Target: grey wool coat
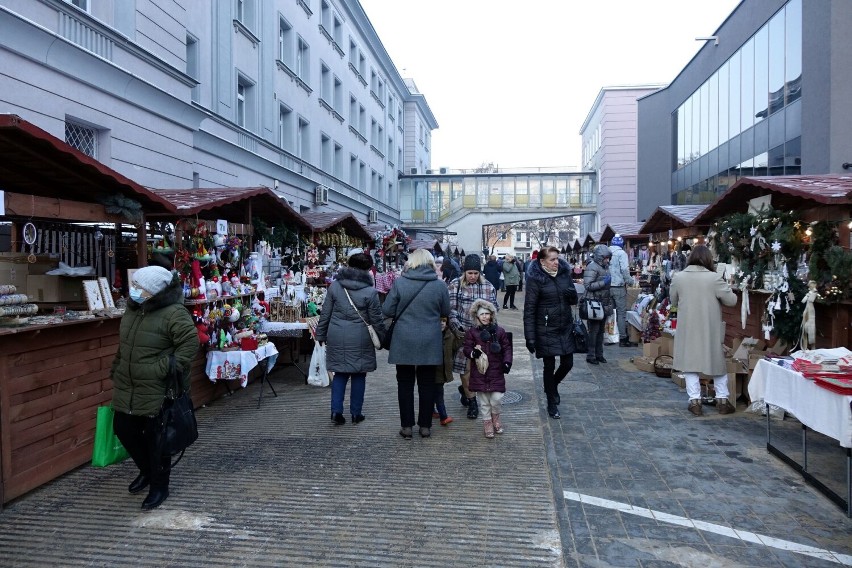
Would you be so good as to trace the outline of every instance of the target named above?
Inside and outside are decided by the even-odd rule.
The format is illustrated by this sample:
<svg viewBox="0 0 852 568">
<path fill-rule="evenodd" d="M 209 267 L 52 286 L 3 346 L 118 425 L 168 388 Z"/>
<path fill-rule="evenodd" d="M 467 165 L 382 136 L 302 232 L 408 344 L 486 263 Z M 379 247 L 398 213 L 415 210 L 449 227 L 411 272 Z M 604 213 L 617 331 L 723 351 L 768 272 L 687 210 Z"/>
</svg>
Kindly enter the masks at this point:
<svg viewBox="0 0 852 568">
<path fill-rule="evenodd" d="M 326 362 L 328 371 L 344 373 L 364 373 L 373 371 L 377 368 L 376 353 L 365 324 L 353 308 L 346 296 L 346 290 L 365 321 L 373 326 L 381 338 L 384 334 L 385 328 L 377 291 L 373 286 L 369 272 L 348 267 L 340 270 L 337 279 L 330 285 L 316 330 L 317 341 L 326 342 Z"/>
<path fill-rule="evenodd" d="M 506 286 L 513 285 L 519 285 L 521 277 L 517 267 L 514 262 L 503 261 L 502 271 L 504 275 L 504 282 Z"/>
<path fill-rule="evenodd" d="M 428 266 L 420 266 L 406 270 L 394 283 L 384 302 L 382 309 L 385 316 L 392 318 L 413 298 L 395 325 L 388 357 L 389 364 L 402 365 L 441 365 L 443 361 L 443 341 L 440 323 L 440 317 L 449 317 L 450 312 L 449 297 L 446 284 L 438 279 L 434 269 Z"/>
<path fill-rule="evenodd" d="M 674 342 L 673 367 L 684 372 L 698 372 L 713 376 L 718 376 L 726 373 L 726 367 L 722 345 L 724 340 L 720 304 L 733 307 L 737 301 L 737 297 L 725 281 L 718 274 L 698 265 L 690 265 L 673 276 L 670 288 L 670 298 L 672 307 L 677 307 L 677 326 Z"/>
</svg>

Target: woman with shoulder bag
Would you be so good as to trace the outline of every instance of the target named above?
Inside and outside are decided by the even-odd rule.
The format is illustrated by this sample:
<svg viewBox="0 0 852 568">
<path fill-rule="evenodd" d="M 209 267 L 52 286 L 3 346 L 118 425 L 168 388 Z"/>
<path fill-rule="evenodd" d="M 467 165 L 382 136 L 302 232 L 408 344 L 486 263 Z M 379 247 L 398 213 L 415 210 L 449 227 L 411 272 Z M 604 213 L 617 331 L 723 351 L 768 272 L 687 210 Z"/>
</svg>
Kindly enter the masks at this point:
<svg viewBox="0 0 852 568">
<path fill-rule="evenodd" d="M 111 369 L 113 387 L 114 431 L 140 471 L 128 488 L 131 494 L 139 493 L 150 486 L 149 492 L 142 504 L 143 511 L 156 508 L 167 498 L 171 465 L 171 455 L 162 455 L 160 440 L 160 416 L 168 387 L 170 359 L 173 355 L 185 391 L 189 389 L 189 368 L 199 346 L 198 334 L 190 314 L 183 304 L 183 288 L 177 273 L 158 266 L 147 266 L 135 272 L 130 283 L 130 298 L 120 324 L 119 347 Z"/>
<path fill-rule="evenodd" d="M 377 369 L 376 350 L 366 325 L 371 325 L 380 338 L 386 333 L 377 290 L 373 286 L 370 270 L 373 265 L 372 258 L 359 249 L 350 254 L 347 266 L 340 270 L 335 281 L 330 285 L 316 330 L 317 343 L 327 343 L 326 356 L 327 371 L 334 373 L 331 386 L 331 420 L 337 425 L 344 425 L 346 420 L 342 413 L 347 383 L 351 380 L 350 411 L 352 423 L 356 424 L 365 420 L 363 409 L 367 373 Z"/>
<path fill-rule="evenodd" d="M 604 308 L 604 318 L 596 320 L 588 319 L 588 351 L 586 359 L 587 363 L 594 365 L 607 362 L 603 355 L 603 338 L 606 319 L 613 311 L 610 294 L 610 286 L 611 278 L 608 268 L 612 253 L 607 245 L 599 244 L 594 247 L 591 261 L 587 264 L 583 278 L 585 290 L 584 299 L 592 299 L 600 301 Z"/>
<path fill-rule="evenodd" d="M 435 260 L 427 249 L 417 249 L 409 255 L 404 272 L 394 283 L 382 307 L 384 315 L 395 320 L 394 330 L 390 343 L 388 362 L 396 366 L 398 403 L 400 410 L 401 436 L 406 439 L 412 439 L 412 429 L 415 423 L 414 400 L 414 384 L 418 386 L 419 408 L 417 420 L 421 437 L 431 436 L 433 403 L 435 395 L 436 366 L 443 365 L 443 339 L 440 318 L 450 316 L 449 297 L 446 284 L 437 278 Z"/>
<path fill-rule="evenodd" d="M 543 385 L 547 400 L 548 415 L 555 419 L 560 419 L 558 386 L 573 368 L 573 355 L 575 348 L 572 331 L 573 317 L 572 306 L 577 304 L 577 294 L 572 278 L 570 265 L 566 261 L 559 259 L 559 248 L 547 247 L 538 252 L 537 259 L 530 263 L 526 275 L 527 286 L 524 309 L 524 333 L 527 349 L 537 357 L 543 359 Z M 554 363 L 557 356 L 560 358 L 558 369 Z"/>
</svg>

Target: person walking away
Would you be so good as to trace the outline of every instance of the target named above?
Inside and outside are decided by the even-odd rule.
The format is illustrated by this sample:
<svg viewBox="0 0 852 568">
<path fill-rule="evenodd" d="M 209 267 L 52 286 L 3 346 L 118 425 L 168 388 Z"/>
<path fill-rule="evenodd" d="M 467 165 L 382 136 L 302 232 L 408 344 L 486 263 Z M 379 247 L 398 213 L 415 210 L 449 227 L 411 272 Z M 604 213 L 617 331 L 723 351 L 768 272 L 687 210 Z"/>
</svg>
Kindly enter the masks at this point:
<svg viewBox="0 0 852 568">
<path fill-rule="evenodd" d="M 382 307 L 384 315 L 396 320 L 389 351 L 388 363 L 396 365 L 397 389 L 401 428 L 399 434 L 406 439 L 412 439 L 412 429 L 415 423 L 414 398 L 414 387 L 417 383 L 419 402 L 417 420 L 420 436 L 424 438 L 431 436 L 432 412 L 435 396 L 435 367 L 443 364 L 443 340 L 440 325 L 440 318 L 450 316 L 450 303 L 447 288 L 437 276 L 433 255 L 427 249 L 417 249 L 410 254 L 401 277 L 395 281 Z"/>
<path fill-rule="evenodd" d="M 442 316 L 441 321 L 441 325 L 443 349 L 443 363 L 436 367 L 435 382 L 435 410 L 433 413 L 433 418 L 439 418 L 441 426 L 446 426 L 453 422 L 453 418 L 448 415 L 444 397 L 444 384 L 454 381 L 453 370 L 453 366 L 455 354 L 461 347 L 463 342 L 453 333 L 448 324 L 448 318 Z"/>
<path fill-rule="evenodd" d="M 520 273 L 514 261 L 514 257 L 507 254 L 504 260 L 502 269 L 506 288 L 503 305 L 503 309 L 511 308 L 516 310 L 515 301 L 515 294 L 520 281 Z"/>
<path fill-rule="evenodd" d="M 449 285 L 450 308 L 450 327 L 457 336 L 462 340 L 467 329 L 476 323 L 469 315 L 470 306 L 478 299 L 483 299 L 497 306 L 497 296 L 495 287 L 482 276 L 480 256 L 471 254 L 464 258 L 463 274 Z M 459 389 L 461 404 L 467 407 L 467 418 L 472 419 L 478 418 L 478 406 L 476 398 L 468 389 L 468 382 L 470 374 L 470 359 L 465 357 L 460 348 L 456 356 L 453 371 L 459 374 L 462 383 Z"/>
<path fill-rule="evenodd" d="M 495 433 L 502 434 L 504 430 L 501 418 L 501 402 L 506 389 L 505 375 L 510 372 L 513 360 L 512 344 L 505 330 L 496 323 L 496 306 L 484 300 L 476 300 L 470 308 L 470 317 L 476 324 L 467 329 L 464 340 L 463 353 L 472 360 L 470 379 L 470 390 L 475 392 L 483 422 L 485 438 L 494 438 Z"/>
<path fill-rule="evenodd" d="M 728 399 L 729 394 L 727 370 L 722 346 L 724 341 L 722 324 L 721 305 L 730 307 L 736 305 L 737 298 L 729 286 L 715 270 L 710 250 L 703 244 L 694 247 L 688 259 L 686 268 L 674 275 L 670 288 L 671 308 L 677 308 L 678 323 L 674 341 L 673 367 L 684 371 L 687 393 L 689 400 L 688 409 L 693 415 L 702 416 L 699 372 L 713 377 L 717 409 L 720 414 L 731 414 L 735 409 Z"/>
<path fill-rule="evenodd" d="M 456 265 L 451 257 L 444 258 L 439 256 L 435 259 L 436 265 L 439 269 L 440 272 L 439 277 L 448 285 L 453 280 L 459 276 L 459 270 L 456 269 Z"/>
<path fill-rule="evenodd" d="M 363 409 L 367 373 L 377 369 L 376 351 L 366 326 L 370 324 L 381 338 L 385 332 L 384 320 L 377 291 L 374 287 L 370 271 L 373 266 L 372 258 L 361 251 L 348 257 L 348 265 L 338 271 L 336 280 L 330 285 L 316 329 L 316 339 L 319 344 L 327 344 L 326 355 L 327 370 L 334 373 L 331 386 L 331 420 L 337 425 L 344 425 L 346 420 L 342 413 L 347 384 L 351 381 L 350 403 L 349 407 L 352 423 L 357 424 L 365 420 Z"/>
<path fill-rule="evenodd" d="M 575 346 L 571 331 L 573 323 L 573 306 L 577 304 L 578 298 L 569 263 L 558 258 L 559 250 L 554 247 L 546 247 L 541 250 L 526 272 L 527 286 L 523 316 L 525 342 L 528 350 L 543 361 L 543 388 L 546 396 L 548 413 L 551 418 L 560 419 L 559 406 L 561 402 L 558 387 L 572 369 Z M 560 360 L 558 369 L 555 362 L 557 356 Z"/>
<path fill-rule="evenodd" d="M 620 234 L 615 234 L 611 242 L 610 250 L 612 255 L 609 267 L 609 273 L 611 277 L 610 292 L 616 311 L 617 324 L 619 336 L 619 346 L 624 347 L 635 347 L 639 344 L 629 340 L 626 317 L 627 305 L 627 286 L 633 286 L 634 282 L 629 269 L 629 258 L 623 248 L 624 241 Z"/>
<path fill-rule="evenodd" d="M 119 334 L 119 345 L 110 373 L 113 384 L 114 431 L 139 470 L 139 474 L 128 487 L 130 494 L 136 494 L 151 486 L 142 505 L 143 510 L 155 509 L 169 497 L 171 455 L 161 455 L 159 435 L 162 407 L 168 386 L 171 355 L 175 360 L 176 368 L 182 378 L 182 385 L 185 390 L 190 388 L 189 368 L 199 346 L 198 334 L 191 316 L 183 304 L 183 288 L 178 274 L 159 266 L 147 266 L 136 271 L 131 279 L 127 308 L 121 320 Z"/>
<path fill-rule="evenodd" d="M 612 254 L 609 248 L 602 243 L 594 247 L 591 260 L 586 266 L 584 276 L 585 298 L 596 299 L 601 301 L 605 308 L 607 318 L 612 312 L 610 289 L 611 278 L 608 268 Z M 603 338 L 606 319 L 600 320 L 588 320 L 588 327 L 589 341 L 587 357 L 587 363 L 595 365 L 608 362 L 603 355 Z"/>
<path fill-rule="evenodd" d="M 520 259 L 516 257 L 514 262 L 519 272 L 519 279 L 517 291 L 519 292 L 523 291 L 523 287 L 525 271 L 525 263 Z"/>
<path fill-rule="evenodd" d="M 500 278 L 501 270 L 496 257 L 492 255 L 489 257 L 482 270 L 485 279 L 489 281 L 496 290 L 499 290 L 500 286 Z"/>
</svg>

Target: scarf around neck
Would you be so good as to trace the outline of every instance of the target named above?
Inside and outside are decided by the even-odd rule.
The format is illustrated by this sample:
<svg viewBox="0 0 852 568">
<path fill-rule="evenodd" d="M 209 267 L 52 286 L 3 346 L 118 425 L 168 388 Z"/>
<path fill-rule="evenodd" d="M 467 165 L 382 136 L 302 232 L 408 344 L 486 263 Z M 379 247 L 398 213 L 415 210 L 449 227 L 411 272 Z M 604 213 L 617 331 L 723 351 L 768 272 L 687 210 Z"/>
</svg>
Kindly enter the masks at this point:
<svg viewBox="0 0 852 568">
<path fill-rule="evenodd" d="M 557 265 L 557 269 L 552 271 L 547 268 L 542 264 L 541 267 L 545 273 L 546 273 L 552 277 L 556 276 L 558 272 L 558 267 Z"/>
</svg>

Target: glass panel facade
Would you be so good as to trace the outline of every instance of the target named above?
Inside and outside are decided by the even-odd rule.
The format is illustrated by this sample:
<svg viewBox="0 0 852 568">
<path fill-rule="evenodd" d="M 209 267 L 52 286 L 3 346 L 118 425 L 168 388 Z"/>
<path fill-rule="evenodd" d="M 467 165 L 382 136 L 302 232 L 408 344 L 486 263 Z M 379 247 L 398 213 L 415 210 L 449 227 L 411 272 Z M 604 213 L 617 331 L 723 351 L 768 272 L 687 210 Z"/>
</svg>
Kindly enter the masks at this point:
<svg viewBox="0 0 852 568">
<path fill-rule="evenodd" d="M 748 175 L 787 175 L 800 170 L 800 149 L 801 113 L 798 105 L 792 105 L 801 95 L 802 51 L 802 0 L 790 0 L 714 73 L 673 112 L 672 171 L 674 203 L 706 203 L 724 191 L 740 177 Z"/>
</svg>

